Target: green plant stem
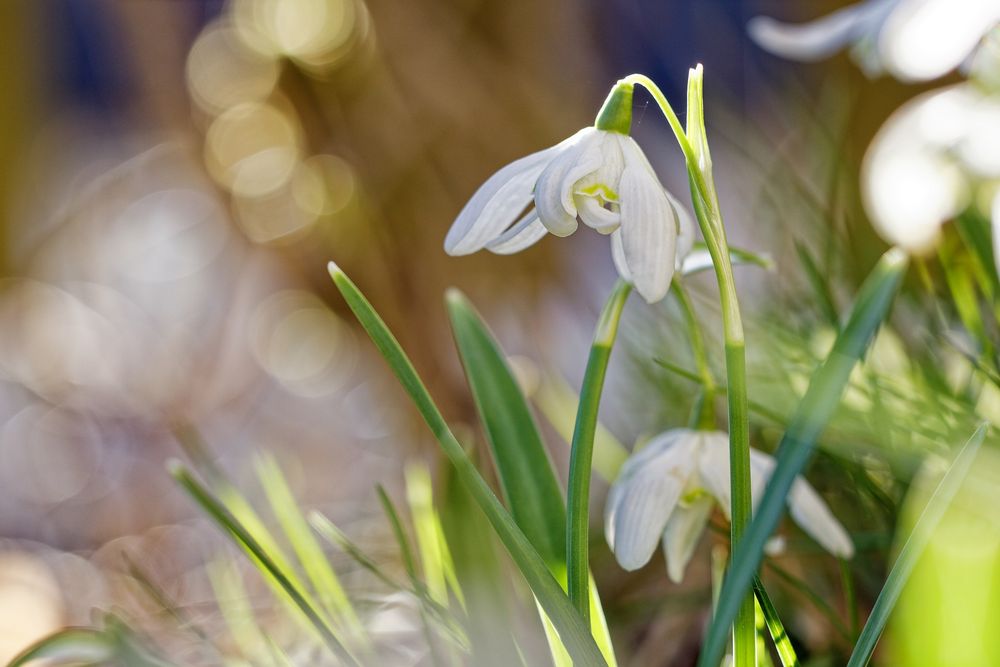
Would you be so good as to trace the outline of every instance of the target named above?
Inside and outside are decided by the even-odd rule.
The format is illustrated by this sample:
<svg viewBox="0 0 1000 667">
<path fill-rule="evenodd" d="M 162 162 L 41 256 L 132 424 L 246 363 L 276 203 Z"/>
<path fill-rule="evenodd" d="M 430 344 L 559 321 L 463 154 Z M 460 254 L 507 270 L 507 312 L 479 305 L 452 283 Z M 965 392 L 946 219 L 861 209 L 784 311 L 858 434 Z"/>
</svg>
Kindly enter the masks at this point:
<svg viewBox="0 0 1000 667">
<path fill-rule="evenodd" d="M 700 399 L 697 403 L 695 412 L 692 416 L 692 422 L 695 428 L 706 430 L 713 428 L 714 424 L 714 401 L 717 391 L 717 387 L 708 362 L 704 338 L 689 296 L 680 279 L 675 275 L 673 286 L 688 332 L 689 340 L 699 379 L 702 386 L 702 393 Z"/>
<path fill-rule="evenodd" d="M 711 176 L 711 162 L 705 132 L 702 97 L 702 78 L 700 67 L 691 72 L 688 91 L 687 128 L 683 127 L 665 96 L 655 83 L 647 77 L 637 74 L 626 77 L 623 81 L 641 85 L 650 92 L 674 133 L 686 160 L 694 210 L 712 260 L 720 293 L 725 345 L 729 412 L 731 508 L 731 539 L 734 546 L 738 544 L 751 518 L 751 500 L 749 450 L 749 434 L 744 333 L 728 246 L 720 208 Z M 756 639 L 754 598 L 751 590 L 747 589 L 734 620 L 734 658 L 736 667 L 752 667 L 756 662 Z"/>
<path fill-rule="evenodd" d="M 600 400 L 609 359 L 623 309 L 632 287 L 628 282 L 618 280 L 603 309 L 597 325 L 584 377 L 571 448 L 567 502 L 567 569 L 569 599 L 588 625 L 590 621 L 589 571 L 589 505 L 594 439 L 597 426 Z"/>
</svg>

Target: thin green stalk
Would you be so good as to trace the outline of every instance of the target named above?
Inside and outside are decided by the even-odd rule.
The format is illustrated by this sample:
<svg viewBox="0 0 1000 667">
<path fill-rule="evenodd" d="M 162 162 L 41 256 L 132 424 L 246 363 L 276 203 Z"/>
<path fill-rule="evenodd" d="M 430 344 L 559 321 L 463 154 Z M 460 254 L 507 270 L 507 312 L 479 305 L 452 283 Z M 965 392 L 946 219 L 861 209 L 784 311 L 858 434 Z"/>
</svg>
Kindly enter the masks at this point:
<svg viewBox="0 0 1000 667">
<path fill-rule="evenodd" d="M 631 284 L 619 279 L 605 305 L 598 322 L 583 382 L 572 443 L 569 470 L 566 531 L 568 592 L 572 603 L 589 626 L 590 620 L 589 572 L 589 495 L 595 433 L 597 428 L 599 405 L 608 363 L 625 303 L 631 291 Z"/>
<path fill-rule="evenodd" d="M 707 430 L 714 427 L 714 401 L 717 387 L 708 362 L 704 338 L 689 296 L 681 281 L 675 276 L 673 284 L 673 288 L 682 312 L 688 332 L 692 353 L 702 388 L 702 392 L 695 411 L 692 417 L 692 422 L 696 428 Z"/>
<path fill-rule="evenodd" d="M 662 91 L 647 77 L 637 74 L 626 77 L 623 81 L 643 86 L 650 92 L 674 133 L 686 160 L 694 210 L 713 263 L 720 294 L 724 334 L 728 392 L 731 487 L 731 541 L 737 545 L 751 519 L 751 499 L 749 453 L 749 434 L 744 333 L 723 221 L 711 174 L 711 159 L 705 130 L 702 89 L 702 70 L 700 66 L 690 72 L 688 91 L 687 126 L 685 130 Z M 734 620 L 734 658 L 737 667 L 752 667 L 756 662 L 755 608 L 752 592 L 748 590 L 741 602 Z"/>
</svg>

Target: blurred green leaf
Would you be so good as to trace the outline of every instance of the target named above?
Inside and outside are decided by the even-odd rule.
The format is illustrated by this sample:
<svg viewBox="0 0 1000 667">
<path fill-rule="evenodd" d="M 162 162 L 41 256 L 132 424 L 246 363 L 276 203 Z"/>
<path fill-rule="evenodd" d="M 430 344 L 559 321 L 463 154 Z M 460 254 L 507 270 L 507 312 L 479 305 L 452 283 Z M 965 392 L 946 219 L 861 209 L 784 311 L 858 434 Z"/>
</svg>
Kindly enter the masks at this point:
<svg viewBox="0 0 1000 667">
<path fill-rule="evenodd" d="M 901 550 L 889 574 L 855 646 L 847 667 L 863 667 L 868 664 L 887 621 L 907 581 L 938 523 L 965 479 L 984 439 L 989 426 L 984 423 L 976 431 L 963 447 L 937 486 Z"/>
<path fill-rule="evenodd" d="M 742 539 L 734 548 L 732 563 L 720 593 L 718 608 L 710 626 L 698 663 L 700 667 L 715 666 L 721 658 L 729 630 L 741 601 L 751 584 L 763 554 L 764 546 L 783 515 L 786 497 L 795 479 L 801 472 L 810 458 L 817 440 L 840 401 L 853 369 L 865 352 L 875 333 L 887 315 L 908 263 L 906 255 L 897 249 L 891 249 L 884 255 L 861 287 L 847 322 L 823 364 L 812 376 L 807 390 L 790 421 L 777 452 L 777 463 L 751 523 Z"/>
<path fill-rule="evenodd" d="M 453 558 L 457 578 L 465 599 L 465 623 L 470 641 L 471 663 L 485 667 L 510 667 L 524 664 L 511 631 L 520 624 L 511 615 L 511 602 L 508 588 L 504 583 L 506 577 L 496 552 L 495 539 L 481 512 L 449 466 L 443 471 L 445 492 L 441 518 L 443 530 Z"/>
<path fill-rule="evenodd" d="M 44 638 L 21 653 L 10 662 L 8 667 L 19 667 L 35 660 L 50 660 L 58 662 L 93 664 L 101 664 L 109 662 L 115 658 L 117 646 L 114 638 L 102 631 L 85 628 L 68 628 Z"/>
</svg>

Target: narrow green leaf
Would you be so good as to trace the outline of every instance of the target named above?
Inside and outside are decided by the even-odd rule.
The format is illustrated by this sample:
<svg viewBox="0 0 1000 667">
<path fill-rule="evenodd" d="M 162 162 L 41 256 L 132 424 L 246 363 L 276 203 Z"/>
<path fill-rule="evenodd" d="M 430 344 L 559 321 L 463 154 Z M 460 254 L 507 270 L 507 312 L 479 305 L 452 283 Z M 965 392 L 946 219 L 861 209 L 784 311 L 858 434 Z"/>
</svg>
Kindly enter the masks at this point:
<svg viewBox="0 0 1000 667">
<path fill-rule="evenodd" d="M 263 569 L 273 577 L 307 618 L 322 638 L 329 649 L 341 660 L 350 666 L 359 664 L 335 635 L 334 631 L 326 622 L 319 611 L 309 600 L 307 595 L 274 560 L 268 552 L 218 499 L 178 461 L 174 460 L 167 464 L 171 474 L 197 503 L 218 525 L 224 529 L 259 562 Z"/>
<path fill-rule="evenodd" d="M 499 345 L 472 305 L 459 291 L 453 289 L 448 292 L 446 300 L 455 339 L 478 412 L 484 424 L 499 477 L 504 498 L 516 523 L 546 562 L 551 573 L 562 583 L 566 582 L 566 510 L 556 473 L 528 405 Z M 591 630 L 609 664 L 615 664 L 612 646 L 597 592 L 592 589 L 590 608 L 598 612 Z M 620 288 L 627 294 L 629 287 Z"/>
<path fill-rule="evenodd" d="M 963 447 L 936 488 L 912 530 L 893 566 L 859 637 L 848 663 L 848 667 L 865 667 L 873 654 L 876 644 L 899 597 L 920 556 L 930 539 L 933 532 L 968 473 L 988 430 L 988 424 L 983 423 Z"/>
<path fill-rule="evenodd" d="M 515 522 L 552 570 L 562 569 L 565 565 L 565 509 L 562 492 L 551 462 L 528 406 L 499 346 L 471 304 L 458 290 L 452 289 L 447 292 L 446 302 L 454 336 L 479 415 L 484 425 L 499 479 L 503 498 Z"/>
<path fill-rule="evenodd" d="M 800 663 L 782 622 L 759 578 L 755 575 L 753 581 L 754 591 L 763 617 L 783 667 L 798 667 Z"/>
<path fill-rule="evenodd" d="M 729 630 L 742 600 L 749 589 L 763 554 L 763 548 L 783 515 L 787 493 L 811 456 L 817 440 L 839 402 L 854 367 L 866 350 L 876 331 L 886 316 L 908 264 L 906 255 L 897 249 L 892 249 L 884 255 L 862 286 L 848 320 L 825 361 L 812 377 L 806 393 L 792 417 L 779 447 L 776 466 L 751 523 L 734 550 L 731 568 L 725 577 L 717 611 L 710 625 L 698 662 L 699 667 L 713 667 L 721 660 Z"/>
<path fill-rule="evenodd" d="M 573 607 L 541 557 L 484 480 L 451 431 L 398 342 L 361 292 L 335 264 L 331 263 L 329 269 L 334 283 L 411 398 L 472 497 L 481 508 L 517 567 L 540 603 L 552 620 L 565 644 L 578 665 L 606 665 L 602 655 L 583 620 Z"/>
<path fill-rule="evenodd" d="M 112 661 L 115 657 L 117 648 L 115 639 L 102 631 L 86 628 L 67 628 L 46 637 L 24 650 L 9 663 L 8 667 L 21 667 L 35 660 L 47 660 L 71 663 L 102 664 Z"/>
</svg>

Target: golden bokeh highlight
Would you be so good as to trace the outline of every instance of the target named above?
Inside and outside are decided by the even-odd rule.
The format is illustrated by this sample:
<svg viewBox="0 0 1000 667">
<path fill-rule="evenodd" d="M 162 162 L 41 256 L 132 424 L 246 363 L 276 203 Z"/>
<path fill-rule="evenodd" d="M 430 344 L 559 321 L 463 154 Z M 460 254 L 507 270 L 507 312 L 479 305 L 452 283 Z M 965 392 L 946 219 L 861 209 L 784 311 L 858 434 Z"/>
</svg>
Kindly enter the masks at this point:
<svg viewBox="0 0 1000 667">
<path fill-rule="evenodd" d="M 268 103 L 243 103 L 229 109 L 215 119 L 208 130 L 205 149 L 207 167 L 217 182 L 236 196 L 259 197 L 273 193 L 287 183 L 292 176 L 301 157 L 301 139 L 297 124 L 290 115 Z"/>
<path fill-rule="evenodd" d="M 325 396 L 343 387 L 354 365 L 355 347 L 351 333 L 325 304 L 312 294 L 298 290 L 284 290 L 273 295 L 261 302 L 252 317 L 250 325 L 251 346 L 254 356 L 261 367 L 291 393 L 305 397 Z"/>
<path fill-rule="evenodd" d="M 289 57 L 313 69 L 331 67 L 348 52 L 358 27 L 367 23 L 366 9 L 354 0 L 238 0 L 232 4 L 232 14 L 236 28 L 246 44 L 260 53 L 272 57 Z"/>
<path fill-rule="evenodd" d="M 233 27 L 222 21 L 205 28 L 195 41 L 188 55 L 186 70 L 188 86 L 193 100 L 198 107 L 207 113 L 216 114 L 241 103 L 263 101 L 272 93 L 279 77 L 279 65 L 275 60 L 247 47 Z"/>
</svg>

